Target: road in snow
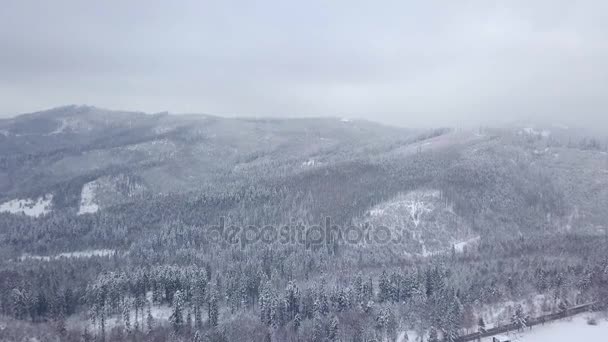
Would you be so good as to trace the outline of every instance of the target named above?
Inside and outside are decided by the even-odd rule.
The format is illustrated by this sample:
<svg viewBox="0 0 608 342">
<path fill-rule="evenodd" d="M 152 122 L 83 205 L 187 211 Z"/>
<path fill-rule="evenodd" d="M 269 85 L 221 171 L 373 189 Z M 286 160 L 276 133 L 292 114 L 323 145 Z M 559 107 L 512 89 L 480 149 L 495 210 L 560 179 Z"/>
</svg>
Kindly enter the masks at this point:
<svg viewBox="0 0 608 342">
<path fill-rule="evenodd" d="M 596 314 L 582 314 L 571 318 L 558 321 L 544 325 L 534 327 L 530 330 L 518 333 L 502 334 L 511 338 L 511 342 L 573 342 L 586 341 L 593 342 L 608 341 L 608 321 L 604 318 L 597 317 L 597 325 L 591 325 L 587 324 L 587 317 L 591 316 L 595 318 Z M 492 342 L 492 337 L 482 339 L 482 342 Z"/>
</svg>

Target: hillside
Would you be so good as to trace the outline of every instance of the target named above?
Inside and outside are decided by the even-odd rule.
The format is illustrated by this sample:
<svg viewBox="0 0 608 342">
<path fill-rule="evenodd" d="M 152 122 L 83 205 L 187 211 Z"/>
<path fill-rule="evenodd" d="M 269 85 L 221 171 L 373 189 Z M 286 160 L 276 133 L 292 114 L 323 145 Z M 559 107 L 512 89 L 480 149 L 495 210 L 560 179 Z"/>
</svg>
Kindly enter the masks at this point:
<svg viewBox="0 0 608 342">
<path fill-rule="evenodd" d="M 269 313 L 263 310 L 286 310 L 277 297 L 297 286 L 304 332 L 316 329 L 318 310 L 366 328 L 364 336 L 378 336 L 377 320 L 393 318 L 398 329 L 428 331 L 430 326 L 450 328 L 444 317 L 446 305 L 460 308 L 459 315 L 536 296 L 572 303 L 593 298 L 602 292 L 608 197 L 608 156 L 602 144 L 577 131 L 569 134 L 567 128 L 513 126 L 470 130 L 458 129 L 412 130 L 337 118 L 275 119 L 224 118 L 207 115 L 150 114 L 112 111 L 86 106 L 69 106 L 0 120 L 0 247 L 0 308 L 3 315 L 44 322 L 54 304 L 41 304 L 40 300 L 62 302 L 74 328 L 89 322 L 92 329 L 107 329 L 87 319 L 87 312 L 112 319 L 112 329 L 122 327 L 119 308 L 132 308 L 143 318 L 143 301 L 158 313 L 173 310 L 178 290 L 196 313 L 202 302 L 211 305 L 209 293 L 195 295 L 200 288 L 223 294 L 216 298 L 221 323 L 233 338 L 247 333 L 260 340 L 269 325 L 278 340 L 293 333 L 294 313 Z M 329 301 L 325 309 L 314 301 Z"/>
</svg>

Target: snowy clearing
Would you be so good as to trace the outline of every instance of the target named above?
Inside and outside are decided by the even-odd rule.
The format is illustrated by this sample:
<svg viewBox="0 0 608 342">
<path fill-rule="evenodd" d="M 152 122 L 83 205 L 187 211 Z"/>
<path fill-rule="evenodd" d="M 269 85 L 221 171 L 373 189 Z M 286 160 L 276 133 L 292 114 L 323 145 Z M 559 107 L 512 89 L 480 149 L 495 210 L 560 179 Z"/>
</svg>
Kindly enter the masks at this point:
<svg viewBox="0 0 608 342">
<path fill-rule="evenodd" d="M 454 244 L 454 248 L 456 252 L 460 253 L 464 252 L 464 250 L 467 246 L 472 245 L 476 243 L 480 240 L 480 236 L 477 236 L 470 239 L 460 242 Z"/>
<path fill-rule="evenodd" d="M 69 124 L 66 119 L 60 119 L 60 123 L 58 127 L 53 131 L 45 135 L 48 135 L 46 136 L 60 134 L 64 132 L 69 126 Z"/>
<path fill-rule="evenodd" d="M 95 192 L 97 185 L 94 181 L 85 184 L 82 189 L 81 195 L 81 199 L 78 214 L 79 215 L 98 212 L 99 206 L 94 202 Z"/>
<path fill-rule="evenodd" d="M 597 318 L 597 325 L 588 325 L 587 318 L 591 316 L 596 318 L 596 314 L 581 314 L 570 319 L 566 319 L 558 321 L 541 326 L 536 326 L 531 329 L 519 333 L 515 332 L 503 335 L 509 337 L 511 342 L 563 342 L 586 341 L 606 341 L 608 338 L 608 321 L 604 318 Z M 492 337 L 482 339 L 482 342 L 492 342 Z"/>
<path fill-rule="evenodd" d="M 16 199 L 0 204 L 0 212 L 5 212 L 15 214 L 22 214 L 33 217 L 38 217 L 45 214 L 49 213 L 51 211 L 53 195 L 52 194 L 48 194 L 35 200 L 31 199 Z"/>
</svg>

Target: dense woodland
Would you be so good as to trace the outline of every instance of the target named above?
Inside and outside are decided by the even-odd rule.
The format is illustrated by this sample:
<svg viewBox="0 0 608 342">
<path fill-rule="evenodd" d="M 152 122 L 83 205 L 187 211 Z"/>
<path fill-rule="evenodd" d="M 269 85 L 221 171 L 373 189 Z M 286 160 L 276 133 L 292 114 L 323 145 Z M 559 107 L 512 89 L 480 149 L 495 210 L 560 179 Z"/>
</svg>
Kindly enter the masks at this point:
<svg viewBox="0 0 608 342">
<path fill-rule="evenodd" d="M 41 193 L 52 191 L 56 210 L 37 218 L 0 212 L 0 339 L 20 341 L 30 335 L 48 341 L 309 341 L 456 341 L 458 336 L 491 326 L 513 323 L 524 325 L 527 319 L 547 313 L 563 311 L 580 304 L 597 302 L 598 311 L 608 295 L 608 236 L 605 228 L 605 185 L 597 180 L 602 165 L 606 164 L 603 144 L 598 139 L 553 139 L 481 129 L 471 139 L 452 141 L 465 133 L 442 129 L 401 138 L 402 132 L 390 131 L 384 139 L 369 139 L 358 145 L 339 144 L 317 151 L 321 165 L 303 169 L 301 160 L 290 159 L 298 143 L 281 145 L 277 151 L 249 151 L 232 160 L 205 169 L 205 181 L 187 191 L 150 191 L 154 183 L 149 174 L 159 165 L 186 165 L 182 154 L 179 160 L 130 160 L 73 176 L 40 171 Z M 423 222 L 419 228 L 438 242 L 429 255 L 400 244 L 353 244 L 337 238 L 320 242 L 236 244 L 209 240 L 209 229 L 224 219 L 227 225 L 321 225 L 327 217 L 341 228 L 364 220 L 371 207 L 420 189 L 436 189 L 440 200 L 469 234 L 479 238 L 457 251 L 454 240 L 433 229 L 433 222 Z M 90 148 L 96 151 L 153 139 L 172 139 L 184 144 L 200 143 L 204 146 L 217 143 L 183 128 L 158 136 L 147 132 L 162 116 L 137 127 L 139 133 L 120 129 L 108 140 L 84 139 L 78 150 L 65 142 L 52 151 L 40 150 L 28 155 L 6 149 L 0 157 L 1 171 L 13 177 L 23 170 L 81 155 Z M 83 185 L 108 173 L 123 179 L 115 193 L 131 193 L 134 188 L 147 186 L 147 190 L 119 198 L 95 213 L 75 215 Z M 256 122 L 255 130 L 267 130 L 277 123 Z M 80 251 L 93 253 L 82 258 L 60 254 Z M 559 154 L 577 161 L 568 164 L 555 156 Z M 3 188 L 14 192 L 21 185 L 14 183 Z M 305 135 L 318 129 L 313 120 Z M 28 184 L 23 193 L 37 195 Z M 349 132 L 347 143 L 360 138 Z M 218 119 L 206 118 L 205 126 Z M 110 251 L 95 256 L 94 250 Z"/>
</svg>

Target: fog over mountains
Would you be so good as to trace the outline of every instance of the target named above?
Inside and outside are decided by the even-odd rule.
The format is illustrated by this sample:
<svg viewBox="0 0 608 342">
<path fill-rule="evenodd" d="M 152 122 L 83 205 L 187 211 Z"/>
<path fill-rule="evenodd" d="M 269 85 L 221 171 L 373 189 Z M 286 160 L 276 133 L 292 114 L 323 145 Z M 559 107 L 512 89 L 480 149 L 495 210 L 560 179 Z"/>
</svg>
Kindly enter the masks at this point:
<svg viewBox="0 0 608 342">
<path fill-rule="evenodd" d="M 495 124 L 518 119 L 592 127 L 607 126 L 608 94 L 608 25 L 603 14 L 608 11 L 605 0 L 469 1 L 463 4 L 442 1 L 366 3 L 353 4 L 349 1 L 309 1 L 296 6 L 275 0 L 256 2 L 233 1 L 213 3 L 183 0 L 176 4 L 138 0 L 84 4 L 76 0 L 59 0 L 50 2 L 7 0 L 0 15 L 0 60 L 1 117 L 73 103 L 88 103 L 110 108 L 152 112 L 168 110 L 181 113 L 210 113 L 226 116 L 271 116 L 276 117 L 335 116 L 367 119 L 405 127 Z"/>
</svg>

